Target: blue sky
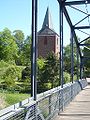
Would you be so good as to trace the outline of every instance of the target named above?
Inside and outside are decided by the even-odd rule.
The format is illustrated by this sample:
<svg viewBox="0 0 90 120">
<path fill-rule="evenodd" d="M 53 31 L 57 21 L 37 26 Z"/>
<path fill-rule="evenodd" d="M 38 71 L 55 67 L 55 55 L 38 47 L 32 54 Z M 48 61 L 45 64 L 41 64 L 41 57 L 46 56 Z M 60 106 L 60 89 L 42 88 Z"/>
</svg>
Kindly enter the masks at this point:
<svg viewBox="0 0 90 120">
<path fill-rule="evenodd" d="M 26 36 L 31 34 L 31 27 L 32 17 L 31 19 L 32 15 L 32 0 L 0 0 L 0 31 L 2 31 L 5 27 L 9 28 L 12 32 L 15 30 L 19 29 L 23 31 L 25 35 Z M 59 6 L 57 0 L 38 0 L 38 30 L 40 30 L 42 26 L 43 22 L 47 7 L 49 6 L 49 8 L 51 12 L 53 24 L 54 28 L 57 33 L 59 33 Z M 70 34 L 69 28 L 67 23 L 65 19 L 64 20 L 64 45 L 69 44 Z M 79 16 L 77 14 L 75 17 L 74 13 L 76 13 L 70 9 L 69 10 L 70 13 L 73 17 L 74 15 L 76 20 Z M 82 36 L 81 32 L 79 35 L 81 35 Z M 85 7 L 84 5 L 83 9 Z M 89 9 L 90 11 L 90 8 Z"/>
<path fill-rule="evenodd" d="M 30 34 L 30 23 L 31 25 L 30 16 L 31 13 L 30 12 L 30 7 L 31 5 L 30 0 L 0 0 L 0 31 L 4 29 L 6 27 L 10 29 L 12 31 L 18 29 L 22 30 L 22 31 L 26 33 L 24 34 Z"/>
<path fill-rule="evenodd" d="M 15 30 L 19 29 L 23 31 L 25 35 L 26 36 L 31 34 L 31 27 L 32 17 L 31 19 L 32 15 L 31 16 L 32 12 L 32 0 L 1 0 L 0 3 L 0 31 L 2 31 L 5 27 L 9 28 L 12 32 Z M 43 22 L 47 7 L 49 6 L 50 11 L 52 16 L 53 25 L 56 32 L 59 33 L 59 14 L 58 12 L 59 8 L 57 0 L 38 0 L 38 30 L 40 30 L 42 26 Z"/>
</svg>

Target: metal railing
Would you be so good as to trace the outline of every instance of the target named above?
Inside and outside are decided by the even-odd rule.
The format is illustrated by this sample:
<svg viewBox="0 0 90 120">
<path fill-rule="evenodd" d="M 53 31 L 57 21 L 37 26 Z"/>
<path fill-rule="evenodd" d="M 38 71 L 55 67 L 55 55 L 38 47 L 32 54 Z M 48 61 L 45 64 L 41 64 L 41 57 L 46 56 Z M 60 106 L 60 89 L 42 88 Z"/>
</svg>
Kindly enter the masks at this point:
<svg viewBox="0 0 90 120">
<path fill-rule="evenodd" d="M 75 83 L 71 83 L 65 84 L 63 88 L 59 87 L 55 88 L 45 92 L 38 95 L 37 96 L 37 101 L 33 101 L 33 99 L 31 98 L 29 98 L 21 102 L 9 107 L 5 109 L 0 111 L 0 120 L 48 120 L 52 118 L 55 114 L 60 112 L 63 111 L 63 110 L 73 99 L 86 85 L 87 87 L 87 81 L 85 80 L 81 80 L 77 81 L 73 82 Z"/>
</svg>

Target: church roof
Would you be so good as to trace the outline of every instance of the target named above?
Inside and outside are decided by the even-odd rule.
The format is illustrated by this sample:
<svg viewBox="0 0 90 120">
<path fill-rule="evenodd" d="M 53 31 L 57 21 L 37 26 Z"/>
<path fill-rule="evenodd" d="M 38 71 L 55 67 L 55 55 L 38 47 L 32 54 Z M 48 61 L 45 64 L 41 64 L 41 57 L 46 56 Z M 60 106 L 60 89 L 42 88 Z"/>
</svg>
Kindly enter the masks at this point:
<svg viewBox="0 0 90 120">
<path fill-rule="evenodd" d="M 45 16 L 41 30 L 38 32 L 38 35 L 57 35 L 60 36 L 54 31 L 53 27 L 51 14 L 49 10 L 49 8 L 48 6 Z"/>
<path fill-rule="evenodd" d="M 49 8 L 48 6 L 46 13 L 42 27 L 43 29 L 47 27 L 51 29 L 53 29 L 52 19 L 51 14 L 49 10 Z"/>
<path fill-rule="evenodd" d="M 47 28 L 41 29 L 38 33 L 38 35 L 55 35 L 59 36 L 55 31 L 50 29 L 51 28 L 45 27 Z"/>
</svg>

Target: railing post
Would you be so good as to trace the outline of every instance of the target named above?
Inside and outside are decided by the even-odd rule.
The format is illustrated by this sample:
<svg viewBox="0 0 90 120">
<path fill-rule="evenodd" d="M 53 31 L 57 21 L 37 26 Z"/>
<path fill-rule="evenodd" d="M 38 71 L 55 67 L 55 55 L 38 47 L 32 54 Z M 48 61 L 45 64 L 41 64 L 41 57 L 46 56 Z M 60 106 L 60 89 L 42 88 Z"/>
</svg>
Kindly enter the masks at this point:
<svg viewBox="0 0 90 120">
<path fill-rule="evenodd" d="M 51 94 L 49 97 L 49 116 L 51 113 Z"/>
<path fill-rule="evenodd" d="M 82 79 L 84 76 L 84 60 L 82 56 Z"/>
<path fill-rule="evenodd" d="M 80 79 L 82 79 L 82 56 L 80 59 Z"/>
<path fill-rule="evenodd" d="M 83 78 L 85 78 L 85 71 L 84 67 L 86 66 L 84 66 L 85 62 L 84 64 L 85 60 L 86 59 L 82 58 L 83 60 L 83 64 L 82 62 L 83 66 Z"/>
</svg>

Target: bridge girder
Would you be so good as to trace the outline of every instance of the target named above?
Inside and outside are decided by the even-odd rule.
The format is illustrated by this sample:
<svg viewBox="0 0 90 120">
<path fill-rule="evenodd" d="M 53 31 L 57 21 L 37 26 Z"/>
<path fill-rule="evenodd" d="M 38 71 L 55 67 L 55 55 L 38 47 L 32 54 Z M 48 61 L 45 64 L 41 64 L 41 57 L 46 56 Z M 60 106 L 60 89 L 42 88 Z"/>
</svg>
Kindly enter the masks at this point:
<svg viewBox="0 0 90 120">
<path fill-rule="evenodd" d="M 71 30 L 71 51 L 72 49 L 71 54 L 71 62 L 73 62 L 73 39 L 75 40 L 77 48 L 81 61 L 82 63 L 82 58 L 83 58 L 80 48 L 80 44 L 78 40 L 77 41 L 77 37 L 75 31 L 76 29 L 80 30 L 78 29 L 90 29 L 90 26 L 75 26 L 78 24 L 88 17 L 90 16 L 90 15 L 87 14 L 87 16 L 79 21 L 79 22 L 74 25 L 73 25 L 69 15 L 66 7 L 68 6 L 81 5 L 86 4 L 90 4 L 90 0 L 86 0 L 70 1 L 69 2 L 66 0 L 57 0 L 59 4 L 60 8 L 60 71 L 61 69 L 60 76 L 62 84 L 61 82 L 62 88 L 63 86 L 63 82 L 64 84 L 63 77 L 63 14 L 64 14 L 69 25 Z M 37 82 L 36 77 L 36 62 L 37 56 L 36 52 L 37 54 L 36 48 L 37 32 L 37 8 L 38 10 L 37 5 L 37 1 L 39 0 L 32 0 L 32 59 L 31 64 L 32 72 L 31 77 L 32 85 L 30 86 L 34 86 L 32 88 L 33 93 L 32 94 L 34 98 L 35 101 L 36 99 L 37 90 L 36 80 Z M 72 83 L 73 81 L 73 63 L 71 63 L 71 71 Z M 80 68 L 81 70 L 79 71 L 82 71 L 82 64 L 81 62 Z M 86 40 L 85 38 L 82 42 L 81 40 L 81 43 L 88 39 L 87 37 Z M 78 9 L 76 10 L 83 12 L 81 13 L 86 13 Z M 82 78 L 82 76 L 80 73 L 80 78 Z"/>
</svg>

